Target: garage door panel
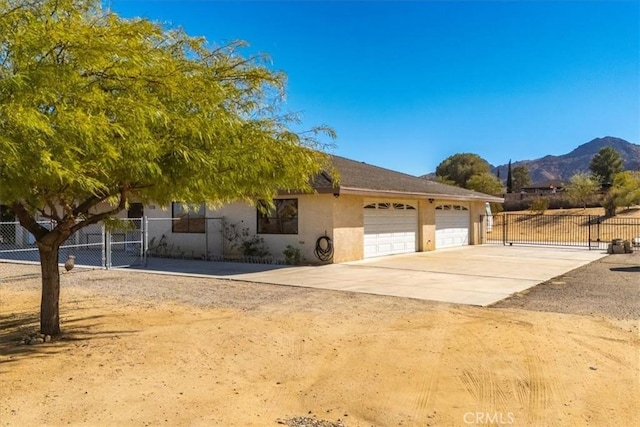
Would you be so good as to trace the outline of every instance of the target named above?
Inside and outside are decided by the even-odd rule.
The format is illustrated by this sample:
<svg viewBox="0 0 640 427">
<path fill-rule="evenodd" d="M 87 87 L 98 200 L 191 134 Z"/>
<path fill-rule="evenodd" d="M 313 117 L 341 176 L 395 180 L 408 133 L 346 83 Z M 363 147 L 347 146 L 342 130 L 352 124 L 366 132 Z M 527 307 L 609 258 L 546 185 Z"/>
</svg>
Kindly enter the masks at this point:
<svg viewBox="0 0 640 427">
<path fill-rule="evenodd" d="M 457 205 L 451 205 L 446 209 L 436 208 L 436 249 L 440 249 L 450 247 L 464 246 L 469 244 L 469 226 L 470 220 L 469 211 L 464 207 Z"/>
<path fill-rule="evenodd" d="M 415 252 L 417 245 L 417 211 L 414 209 L 396 209 L 392 207 L 386 209 L 365 209 L 364 216 L 364 258 L 394 254 Z"/>
</svg>

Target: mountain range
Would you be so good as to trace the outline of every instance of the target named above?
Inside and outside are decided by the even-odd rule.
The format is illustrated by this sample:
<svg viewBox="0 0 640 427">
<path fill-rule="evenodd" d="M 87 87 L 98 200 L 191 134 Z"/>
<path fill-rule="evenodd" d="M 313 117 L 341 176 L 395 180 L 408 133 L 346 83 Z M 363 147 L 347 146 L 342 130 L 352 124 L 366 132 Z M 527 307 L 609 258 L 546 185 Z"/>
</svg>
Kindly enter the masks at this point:
<svg viewBox="0 0 640 427">
<path fill-rule="evenodd" d="M 640 146 L 619 138 L 608 136 L 601 138 L 597 138 L 579 146 L 567 154 L 555 156 L 549 155 L 533 160 L 527 160 L 512 162 L 512 167 L 523 165 L 528 168 L 533 183 L 537 183 L 552 180 L 568 181 L 570 177 L 579 172 L 589 172 L 589 165 L 594 156 L 602 147 L 609 146 L 613 148 L 623 157 L 625 170 L 640 170 Z M 508 164 L 492 166 L 491 170 L 495 174 L 500 170 L 500 176 L 503 180 L 507 178 Z"/>
<path fill-rule="evenodd" d="M 640 145 L 631 143 L 621 138 L 607 136 L 602 138 L 596 138 L 579 146 L 570 152 L 562 155 L 549 155 L 533 160 L 525 160 L 512 162 L 512 167 L 519 166 L 526 166 L 530 172 L 532 183 L 539 183 L 552 180 L 558 180 L 566 182 L 575 174 L 581 172 L 589 172 L 589 163 L 602 147 L 609 146 L 615 149 L 623 158 L 625 170 L 640 170 Z M 508 164 L 495 166 L 491 165 L 491 172 L 497 174 L 499 169 L 501 179 L 505 182 L 508 172 Z M 430 173 L 421 177 L 428 179 L 435 179 L 435 173 Z"/>
</svg>

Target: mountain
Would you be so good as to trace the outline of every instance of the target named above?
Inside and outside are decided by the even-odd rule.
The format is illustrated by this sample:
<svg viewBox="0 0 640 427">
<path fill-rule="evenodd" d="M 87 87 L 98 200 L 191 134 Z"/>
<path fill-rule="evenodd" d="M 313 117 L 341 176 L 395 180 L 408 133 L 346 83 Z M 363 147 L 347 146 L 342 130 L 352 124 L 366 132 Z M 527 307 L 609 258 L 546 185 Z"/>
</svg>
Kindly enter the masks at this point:
<svg viewBox="0 0 640 427">
<path fill-rule="evenodd" d="M 548 155 L 538 159 L 512 162 L 512 167 L 523 165 L 528 167 L 533 184 L 550 180 L 559 180 L 567 182 L 571 176 L 579 172 L 589 172 L 589 165 L 593 157 L 602 147 L 609 146 L 615 149 L 623 158 L 625 170 L 640 170 L 640 145 L 634 144 L 619 138 L 607 136 L 603 138 L 597 138 L 578 147 L 569 153 L 557 156 Z M 500 169 L 500 175 L 503 180 L 507 177 L 508 164 L 491 167 L 494 174 Z"/>
</svg>

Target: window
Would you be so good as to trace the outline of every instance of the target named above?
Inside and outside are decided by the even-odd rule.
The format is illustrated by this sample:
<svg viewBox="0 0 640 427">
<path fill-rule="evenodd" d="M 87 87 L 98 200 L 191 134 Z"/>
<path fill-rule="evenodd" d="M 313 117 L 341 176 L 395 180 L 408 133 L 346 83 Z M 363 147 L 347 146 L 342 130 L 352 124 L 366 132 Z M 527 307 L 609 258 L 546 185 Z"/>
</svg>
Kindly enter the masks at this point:
<svg viewBox="0 0 640 427">
<path fill-rule="evenodd" d="M 142 203 L 130 203 L 129 208 L 127 212 L 127 218 L 142 218 L 144 215 L 144 208 Z"/>
<path fill-rule="evenodd" d="M 172 233 L 205 233 L 205 204 L 196 205 L 177 202 L 172 202 Z"/>
<path fill-rule="evenodd" d="M 263 213 L 258 210 L 257 227 L 258 234 L 298 234 L 298 199 L 274 199 L 275 208 L 267 213 Z"/>
</svg>

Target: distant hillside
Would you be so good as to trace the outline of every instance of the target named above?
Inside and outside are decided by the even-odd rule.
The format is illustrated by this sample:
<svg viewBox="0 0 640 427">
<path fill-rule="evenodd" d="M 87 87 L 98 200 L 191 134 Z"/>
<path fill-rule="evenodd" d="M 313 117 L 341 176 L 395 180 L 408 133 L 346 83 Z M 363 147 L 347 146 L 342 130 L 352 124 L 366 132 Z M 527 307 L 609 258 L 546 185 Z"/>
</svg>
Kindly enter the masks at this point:
<svg viewBox="0 0 640 427">
<path fill-rule="evenodd" d="M 549 155 L 538 159 L 513 162 L 512 166 L 524 165 L 528 167 L 533 183 L 551 180 L 557 180 L 568 181 L 570 177 L 579 172 L 589 172 L 589 165 L 593 157 L 602 147 L 610 146 L 619 152 L 624 161 L 624 167 L 628 170 L 640 170 L 640 145 L 631 143 L 622 139 L 608 136 L 603 138 L 597 138 L 578 147 L 569 153 L 558 156 Z M 508 164 L 493 167 L 492 170 L 495 174 L 499 168 L 501 177 L 506 180 Z"/>
</svg>

